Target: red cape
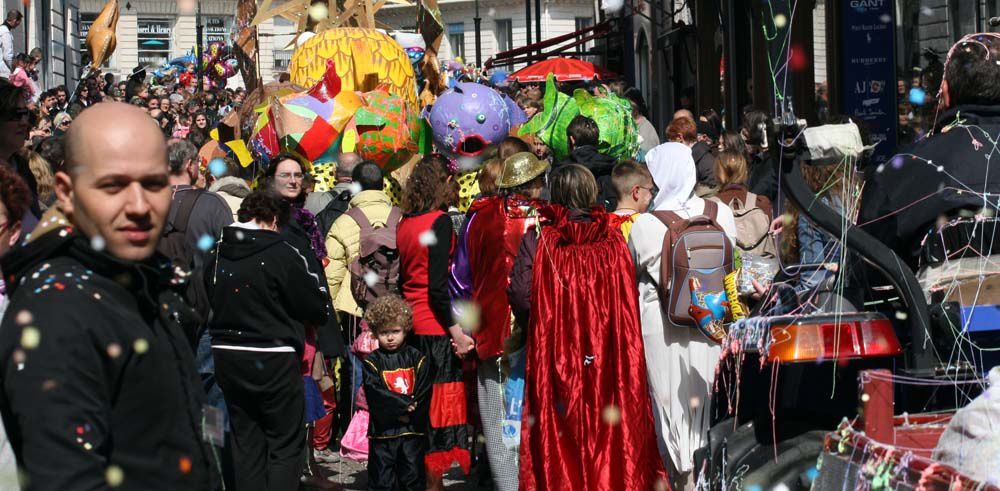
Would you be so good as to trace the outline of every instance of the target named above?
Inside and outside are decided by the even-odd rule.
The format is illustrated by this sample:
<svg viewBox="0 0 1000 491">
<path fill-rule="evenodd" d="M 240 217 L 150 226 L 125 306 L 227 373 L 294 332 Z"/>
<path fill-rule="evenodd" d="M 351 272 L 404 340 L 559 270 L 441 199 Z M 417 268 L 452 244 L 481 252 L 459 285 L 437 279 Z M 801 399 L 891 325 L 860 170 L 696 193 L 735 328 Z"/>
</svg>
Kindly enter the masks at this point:
<svg viewBox="0 0 1000 491">
<path fill-rule="evenodd" d="M 616 222 L 610 214 L 595 208 L 584 221 L 570 220 L 566 209 L 552 207 L 541 210 L 543 227 L 534 262 L 530 327 L 527 340 L 526 383 L 522 422 L 520 481 L 522 490 L 649 490 L 665 475 L 657 447 L 648 389 L 634 269 L 630 255 Z"/>
</svg>

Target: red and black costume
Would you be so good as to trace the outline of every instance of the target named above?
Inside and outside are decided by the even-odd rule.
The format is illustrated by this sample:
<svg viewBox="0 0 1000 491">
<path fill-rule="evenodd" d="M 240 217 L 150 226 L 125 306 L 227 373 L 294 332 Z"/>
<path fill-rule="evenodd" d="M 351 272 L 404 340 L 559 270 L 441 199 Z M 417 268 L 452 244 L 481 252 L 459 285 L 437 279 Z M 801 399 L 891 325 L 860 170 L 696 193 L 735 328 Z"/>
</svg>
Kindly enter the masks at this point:
<svg viewBox="0 0 1000 491">
<path fill-rule="evenodd" d="M 470 467 L 470 453 L 468 439 L 466 394 L 462 370 L 462 361 L 454 354 L 447 328 L 453 325 L 448 283 L 450 260 L 455 241 L 453 226 L 447 213 L 437 210 L 421 214 L 404 216 L 397 229 L 397 247 L 400 253 L 400 278 L 404 297 L 413 308 L 414 331 L 407 341 L 427 356 L 434 374 L 429 414 L 429 446 L 425 459 L 427 471 L 431 476 L 440 476 L 456 461 L 467 475 Z"/>
<path fill-rule="evenodd" d="M 530 325 L 526 341 L 526 381 L 523 410 L 520 473 L 520 488 L 527 491 L 559 489 L 641 490 L 652 489 L 657 480 L 665 475 L 655 441 L 639 315 L 635 271 L 617 219 L 602 210 L 570 211 L 556 205 L 539 209 L 541 230 L 531 266 Z M 523 270 L 523 258 L 519 255 L 514 271 Z M 536 235 L 526 235 L 524 243 L 535 242 Z"/>
<path fill-rule="evenodd" d="M 373 352 L 363 361 L 363 386 L 370 411 L 368 478 L 370 490 L 424 490 L 426 485 L 424 458 L 427 447 L 428 414 L 432 375 L 430 364 L 426 356 L 414 347 L 406 345 L 393 352 L 380 349 Z M 414 411 L 409 410 L 410 405 L 417 405 Z"/>
</svg>

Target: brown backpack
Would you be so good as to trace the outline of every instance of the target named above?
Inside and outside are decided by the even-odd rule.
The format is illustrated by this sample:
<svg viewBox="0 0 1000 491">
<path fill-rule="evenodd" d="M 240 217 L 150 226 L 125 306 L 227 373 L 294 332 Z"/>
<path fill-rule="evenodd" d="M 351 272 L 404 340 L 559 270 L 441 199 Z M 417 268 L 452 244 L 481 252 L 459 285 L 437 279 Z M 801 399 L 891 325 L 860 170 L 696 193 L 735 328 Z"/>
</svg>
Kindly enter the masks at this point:
<svg viewBox="0 0 1000 491">
<path fill-rule="evenodd" d="M 729 237 L 718 223 L 718 203 L 705 199 L 703 214 L 684 219 L 672 211 L 655 211 L 651 213 L 667 226 L 668 230 L 664 237 L 660 266 L 659 292 L 661 307 L 671 323 L 678 326 L 697 327 L 697 323 L 689 312 L 691 301 L 691 279 L 696 279 L 702 291 L 721 292 L 725 290 L 724 283 L 725 276 L 733 271 L 733 248 Z"/>
<path fill-rule="evenodd" d="M 351 279 L 351 290 L 354 298 L 361 308 L 365 308 L 372 301 L 380 296 L 400 293 L 399 276 L 400 263 L 398 249 L 396 243 L 396 231 L 402 216 L 401 210 L 393 205 L 387 218 L 385 225 L 377 228 L 373 227 L 367 217 L 360 208 L 353 208 L 346 212 L 359 226 L 359 255 L 349 264 L 348 269 Z"/>
<path fill-rule="evenodd" d="M 742 253 L 747 253 L 759 256 L 777 257 L 774 241 L 770 240 L 769 231 L 771 216 L 758 206 L 758 195 L 747 191 L 742 198 L 735 197 L 725 204 L 729 206 L 733 212 L 736 229 L 736 244 Z M 712 200 L 721 202 L 718 197 L 713 197 Z"/>
</svg>

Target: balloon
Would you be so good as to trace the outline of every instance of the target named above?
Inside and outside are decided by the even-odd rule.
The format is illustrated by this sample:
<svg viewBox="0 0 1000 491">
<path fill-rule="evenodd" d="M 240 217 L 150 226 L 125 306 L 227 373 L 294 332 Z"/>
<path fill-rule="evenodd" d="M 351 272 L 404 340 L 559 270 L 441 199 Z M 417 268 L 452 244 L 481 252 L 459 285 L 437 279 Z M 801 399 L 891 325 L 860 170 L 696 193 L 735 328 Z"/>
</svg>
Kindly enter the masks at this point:
<svg viewBox="0 0 1000 491">
<path fill-rule="evenodd" d="M 456 87 L 439 95 L 435 103 L 424 111 L 424 117 L 431 128 L 435 144 L 441 152 L 458 161 L 461 170 L 466 171 L 477 169 L 482 163 L 489 149 L 498 144 L 510 133 L 512 127 L 522 124 L 526 119 L 524 112 L 508 97 L 484 85 L 473 83 L 458 83 Z"/>
<path fill-rule="evenodd" d="M 91 61 L 90 72 L 96 72 L 107 60 L 116 49 L 116 29 L 119 16 L 119 9 L 118 0 L 109 0 L 92 24 L 86 38 L 86 44 Z"/>
</svg>

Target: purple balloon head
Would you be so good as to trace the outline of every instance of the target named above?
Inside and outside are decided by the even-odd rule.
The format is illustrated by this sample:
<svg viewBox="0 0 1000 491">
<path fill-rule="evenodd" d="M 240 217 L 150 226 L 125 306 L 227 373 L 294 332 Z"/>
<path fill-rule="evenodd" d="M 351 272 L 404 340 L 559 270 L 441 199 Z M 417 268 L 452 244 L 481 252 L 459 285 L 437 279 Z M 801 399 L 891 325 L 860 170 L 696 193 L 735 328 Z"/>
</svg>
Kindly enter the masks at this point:
<svg viewBox="0 0 1000 491">
<path fill-rule="evenodd" d="M 527 118 L 522 110 L 508 97 L 484 85 L 473 83 L 459 83 L 456 87 L 439 95 L 433 106 L 426 107 L 423 115 L 432 130 L 434 143 L 440 152 L 456 160 L 462 171 L 474 170 L 481 165 L 489 149 L 500 143 L 510 132 L 511 128 L 525 122 Z"/>
</svg>

